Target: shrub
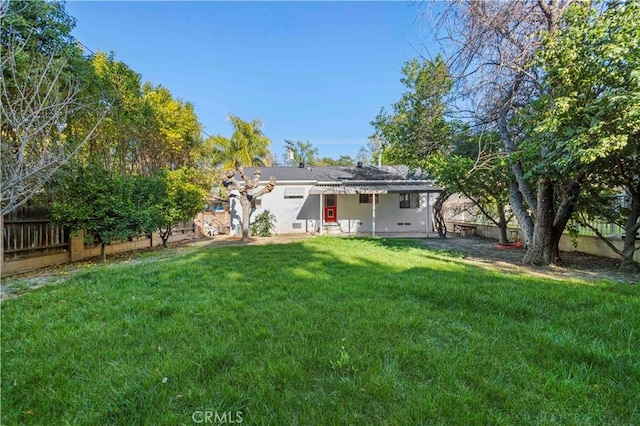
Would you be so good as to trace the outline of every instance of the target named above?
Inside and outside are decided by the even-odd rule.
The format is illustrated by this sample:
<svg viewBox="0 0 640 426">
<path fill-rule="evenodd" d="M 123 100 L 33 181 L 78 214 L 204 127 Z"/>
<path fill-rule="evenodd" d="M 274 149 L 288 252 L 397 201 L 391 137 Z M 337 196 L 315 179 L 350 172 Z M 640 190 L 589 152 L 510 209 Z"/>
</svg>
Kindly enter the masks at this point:
<svg viewBox="0 0 640 426">
<path fill-rule="evenodd" d="M 272 235 L 272 231 L 275 229 L 276 217 L 268 210 L 263 211 L 263 212 L 256 216 L 254 221 L 251 225 L 251 234 L 254 235 L 264 237 L 268 237 Z"/>
</svg>

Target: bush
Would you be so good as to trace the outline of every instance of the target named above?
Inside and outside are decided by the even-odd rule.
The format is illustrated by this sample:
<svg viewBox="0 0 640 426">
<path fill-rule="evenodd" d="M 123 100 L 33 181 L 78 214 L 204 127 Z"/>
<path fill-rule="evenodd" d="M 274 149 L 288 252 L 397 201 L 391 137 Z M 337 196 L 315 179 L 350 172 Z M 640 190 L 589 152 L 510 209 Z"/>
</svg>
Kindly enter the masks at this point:
<svg viewBox="0 0 640 426">
<path fill-rule="evenodd" d="M 268 210 L 266 210 L 261 213 L 257 215 L 253 223 L 250 224 L 251 235 L 259 236 L 264 237 L 268 237 L 272 235 L 272 231 L 275 229 L 276 217 Z"/>
</svg>

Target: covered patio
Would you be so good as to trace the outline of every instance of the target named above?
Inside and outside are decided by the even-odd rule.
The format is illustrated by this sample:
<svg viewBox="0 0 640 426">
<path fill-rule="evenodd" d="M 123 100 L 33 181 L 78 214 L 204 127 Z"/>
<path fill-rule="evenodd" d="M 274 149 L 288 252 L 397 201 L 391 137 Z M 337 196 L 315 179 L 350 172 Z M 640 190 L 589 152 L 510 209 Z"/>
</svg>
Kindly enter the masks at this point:
<svg viewBox="0 0 640 426">
<path fill-rule="evenodd" d="M 431 210 L 431 194 L 441 193 L 441 189 L 433 186 L 431 182 L 420 181 L 410 182 L 404 180 L 395 182 L 391 181 L 382 182 L 376 181 L 345 182 L 340 184 L 332 183 L 318 183 L 310 188 L 309 194 L 320 196 L 320 216 L 321 220 L 320 235 L 323 235 L 324 226 L 327 221 L 327 212 L 331 213 L 331 206 L 327 206 L 325 202 L 327 195 L 343 196 L 348 195 L 369 195 L 372 197 L 371 208 L 371 218 L 372 228 L 369 236 L 387 236 L 414 235 L 415 238 L 423 238 L 427 237 L 432 233 L 433 225 Z M 382 194 L 396 194 L 424 194 L 426 203 L 425 209 L 425 224 L 424 233 L 408 232 L 409 233 L 391 232 L 376 232 L 376 204 L 378 204 L 378 197 Z M 335 221 L 336 217 L 329 218 Z M 360 231 L 355 234 L 363 234 Z"/>
</svg>

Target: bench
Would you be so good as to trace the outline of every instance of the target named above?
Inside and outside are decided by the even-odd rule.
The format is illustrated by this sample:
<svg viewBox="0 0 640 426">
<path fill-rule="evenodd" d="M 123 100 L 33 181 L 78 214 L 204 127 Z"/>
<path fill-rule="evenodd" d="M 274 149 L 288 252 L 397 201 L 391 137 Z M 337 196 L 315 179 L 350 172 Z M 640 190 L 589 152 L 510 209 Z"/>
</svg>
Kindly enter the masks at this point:
<svg viewBox="0 0 640 426">
<path fill-rule="evenodd" d="M 477 225 L 470 224 L 466 223 L 453 223 L 453 232 L 456 234 L 463 236 L 474 236 L 476 235 Z"/>
</svg>

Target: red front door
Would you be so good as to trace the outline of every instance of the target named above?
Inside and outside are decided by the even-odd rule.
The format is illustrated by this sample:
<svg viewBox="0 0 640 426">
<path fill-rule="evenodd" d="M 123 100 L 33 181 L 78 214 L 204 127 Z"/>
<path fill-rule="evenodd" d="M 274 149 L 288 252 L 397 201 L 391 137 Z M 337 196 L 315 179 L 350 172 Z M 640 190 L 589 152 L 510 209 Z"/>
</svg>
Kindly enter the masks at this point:
<svg viewBox="0 0 640 426">
<path fill-rule="evenodd" d="M 337 222 L 337 194 L 327 194 L 325 196 L 324 219 L 325 222 Z"/>
</svg>

